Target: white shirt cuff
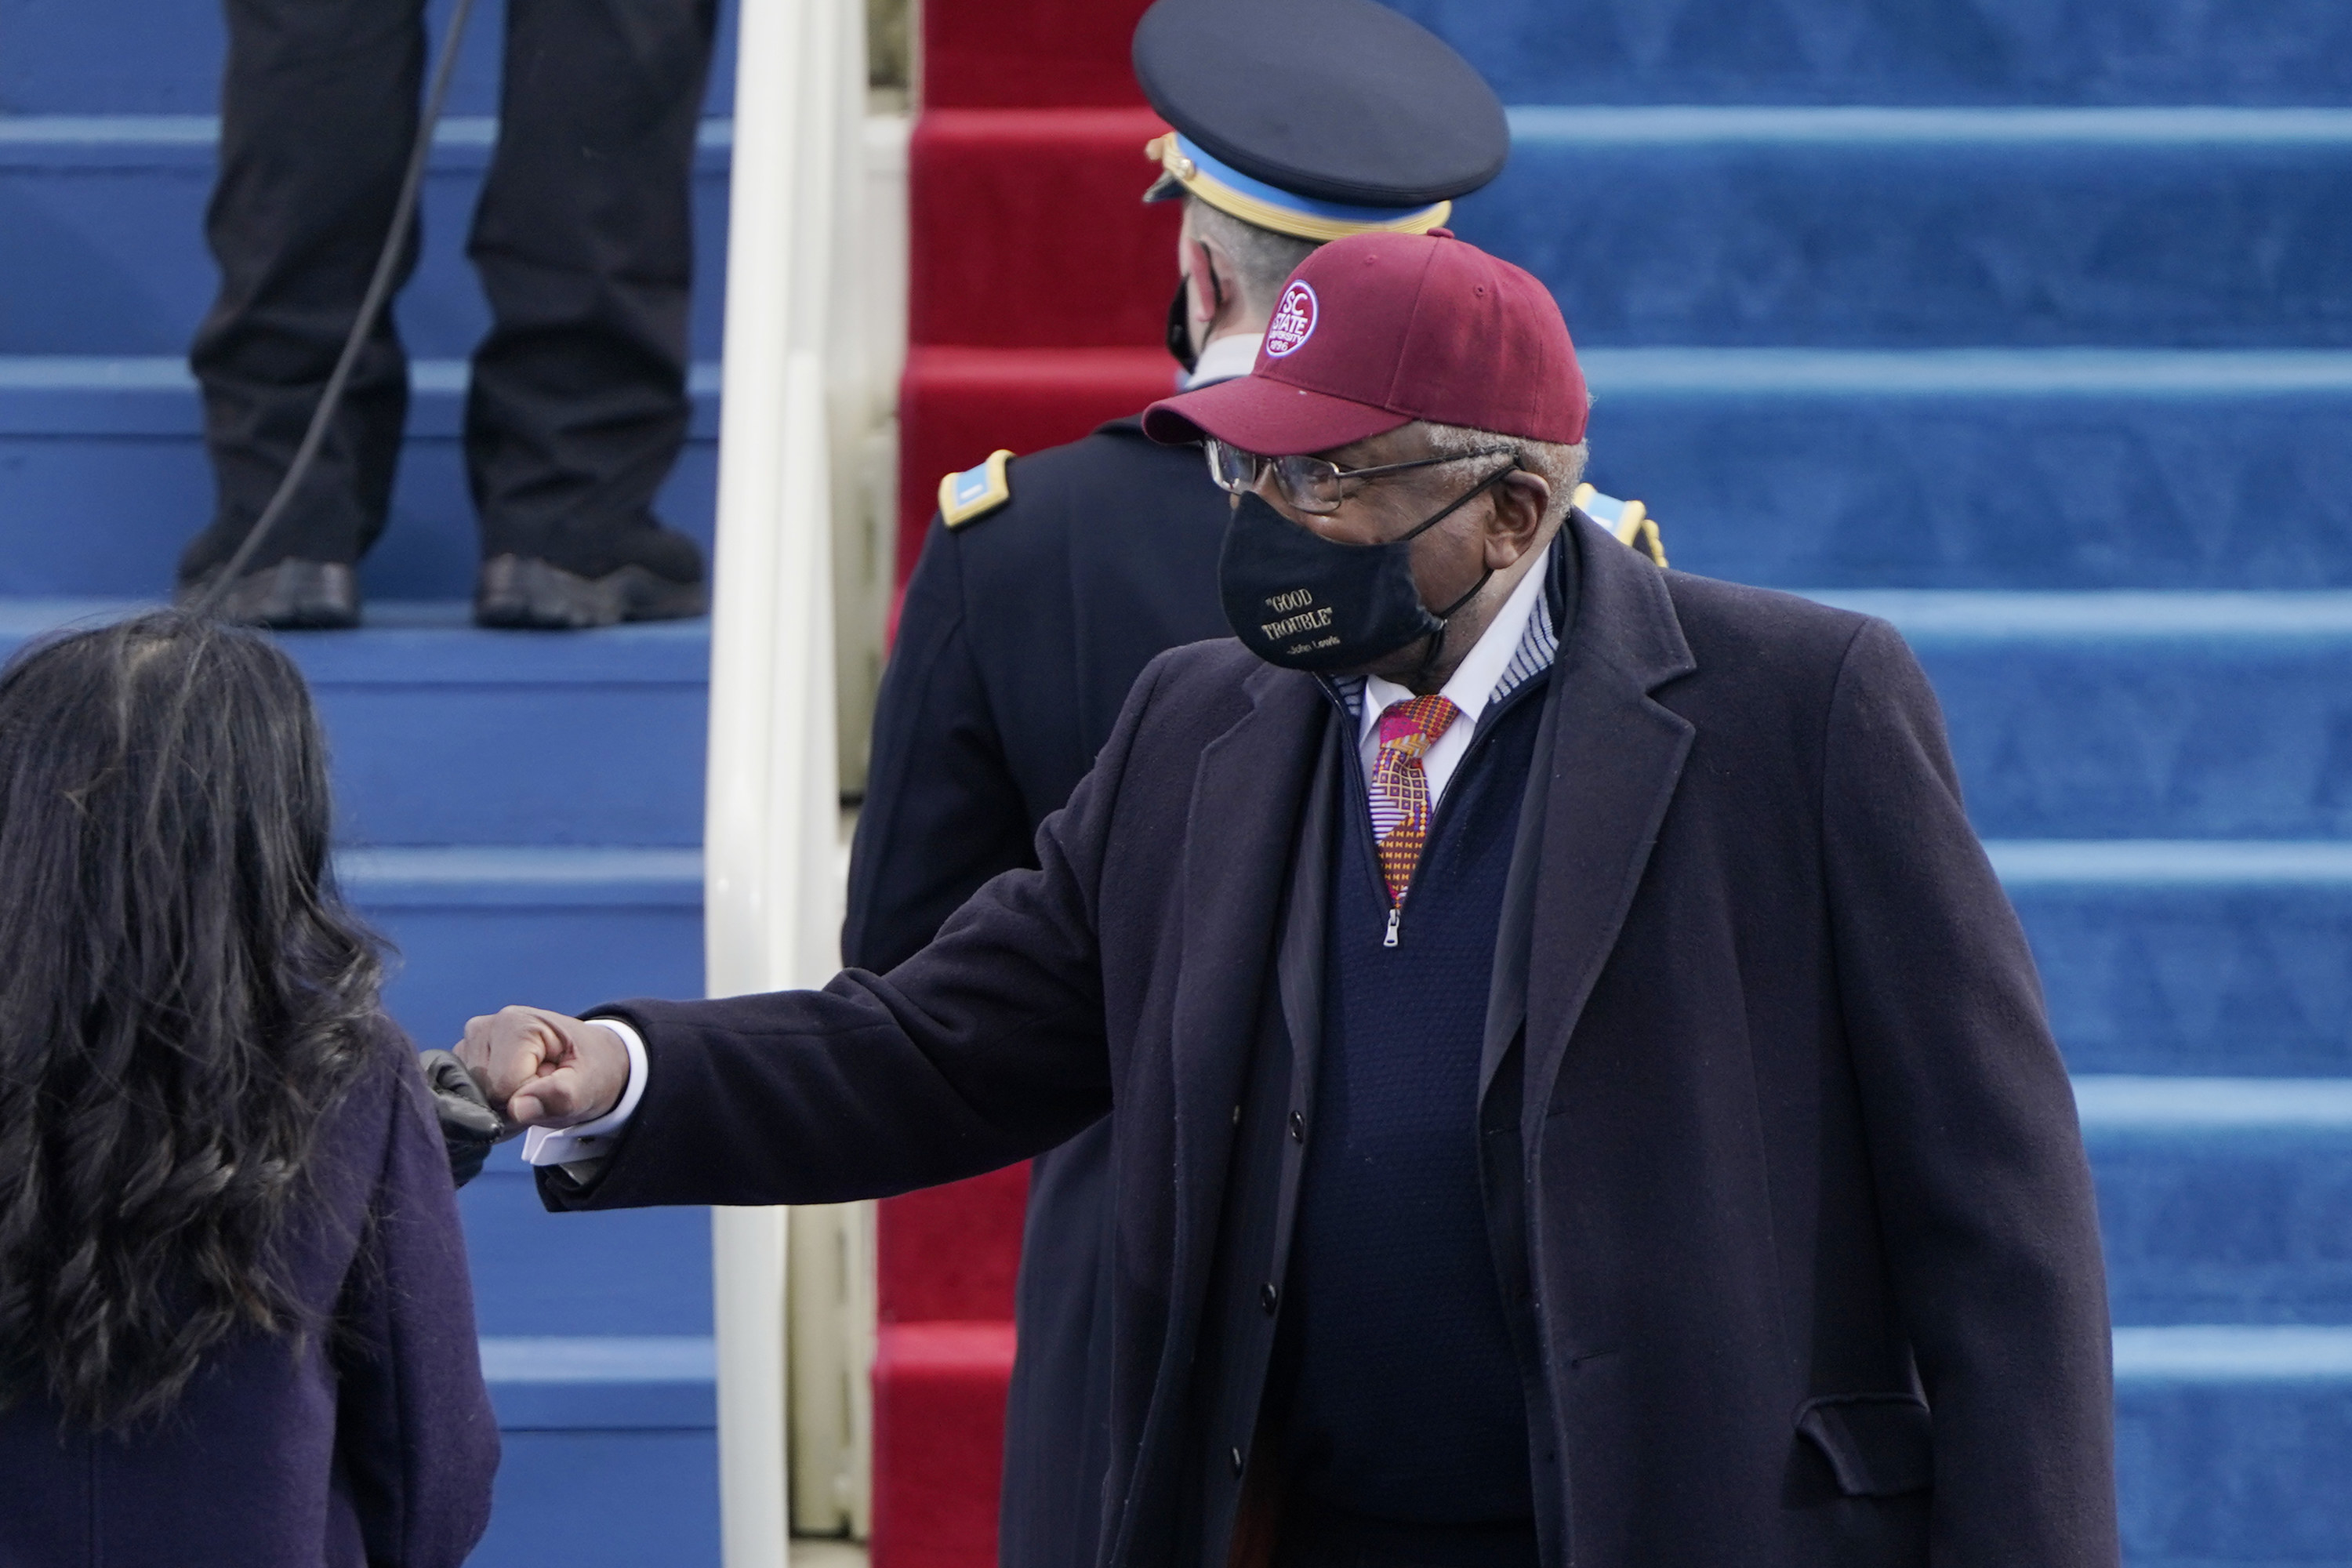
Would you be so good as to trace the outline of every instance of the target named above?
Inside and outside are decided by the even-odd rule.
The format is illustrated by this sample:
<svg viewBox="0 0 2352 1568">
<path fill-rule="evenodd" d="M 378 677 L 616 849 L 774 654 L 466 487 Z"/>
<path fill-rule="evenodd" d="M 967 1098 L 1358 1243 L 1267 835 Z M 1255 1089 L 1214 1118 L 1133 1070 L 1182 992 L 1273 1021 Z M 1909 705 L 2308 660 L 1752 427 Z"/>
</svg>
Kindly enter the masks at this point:
<svg viewBox="0 0 2352 1568">
<path fill-rule="evenodd" d="M 600 1017 L 584 1021 L 608 1029 L 619 1038 L 627 1055 L 629 1066 L 627 1084 L 614 1110 L 586 1123 L 561 1128 L 540 1126 L 528 1129 L 521 1152 L 524 1163 L 534 1166 L 561 1165 L 599 1159 L 609 1152 L 611 1142 L 630 1119 L 640 1101 L 648 1074 L 648 1059 L 642 1038 L 633 1026 L 618 1018 Z"/>
</svg>

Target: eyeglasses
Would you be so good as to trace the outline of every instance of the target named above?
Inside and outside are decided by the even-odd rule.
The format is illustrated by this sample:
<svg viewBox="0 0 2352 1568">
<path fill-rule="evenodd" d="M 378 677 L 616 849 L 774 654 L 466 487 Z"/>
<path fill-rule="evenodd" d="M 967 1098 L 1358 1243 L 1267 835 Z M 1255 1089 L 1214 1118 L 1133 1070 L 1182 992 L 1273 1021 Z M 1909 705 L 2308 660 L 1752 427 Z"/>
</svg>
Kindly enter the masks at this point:
<svg viewBox="0 0 2352 1568">
<path fill-rule="evenodd" d="M 1236 496 L 1253 492 L 1270 469 L 1284 500 L 1301 512 L 1324 515 L 1337 510 L 1357 483 L 1413 469 L 1507 453 L 1516 458 L 1518 449 L 1499 447 L 1370 468 L 1342 469 L 1326 458 L 1299 455 L 1268 457 L 1246 451 L 1211 437 L 1203 444 L 1211 477 L 1220 488 Z"/>
</svg>

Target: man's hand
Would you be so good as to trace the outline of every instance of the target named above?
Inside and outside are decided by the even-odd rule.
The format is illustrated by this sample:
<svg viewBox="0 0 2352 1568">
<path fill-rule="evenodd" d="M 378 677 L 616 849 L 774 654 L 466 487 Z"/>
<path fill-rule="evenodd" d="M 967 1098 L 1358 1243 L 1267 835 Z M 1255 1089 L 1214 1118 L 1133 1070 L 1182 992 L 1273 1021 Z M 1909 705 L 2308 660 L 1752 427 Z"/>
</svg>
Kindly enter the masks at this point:
<svg viewBox="0 0 2352 1568">
<path fill-rule="evenodd" d="M 513 1128 L 572 1126 L 605 1114 L 616 1106 L 628 1085 L 628 1052 L 612 1029 L 543 1009 L 509 1005 L 495 1015 L 470 1018 L 457 1053 L 491 1104 Z"/>
</svg>

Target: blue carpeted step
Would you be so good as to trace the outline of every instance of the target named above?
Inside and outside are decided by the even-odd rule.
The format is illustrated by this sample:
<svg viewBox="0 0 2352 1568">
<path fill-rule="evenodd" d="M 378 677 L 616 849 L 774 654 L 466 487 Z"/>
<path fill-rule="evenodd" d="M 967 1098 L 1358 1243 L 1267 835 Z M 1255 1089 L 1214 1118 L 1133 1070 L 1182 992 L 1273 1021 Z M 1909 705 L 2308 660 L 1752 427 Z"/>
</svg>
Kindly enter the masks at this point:
<svg viewBox="0 0 2352 1568">
<path fill-rule="evenodd" d="M 1594 478 L 1613 493 L 1640 495 L 1661 520 L 1676 565 L 1733 580 L 1816 587 L 2297 588 L 2352 585 L 2352 449 L 2339 437 L 2352 413 L 2352 354 L 2074 351 L 1835 352 L 1592 350 L 1586 365 L 1597 395 Z M 212 503 L 194 384 L 176 358 L 0 357 L 0 594 L 110 595 L 161 592 L 181 542 Z M 463 362 L 426 361 L 416 367 L 409 448 L 388 530 L 363 569 L 368 591 L 384 597 L 454 596 L 468 592 L 477 552 L 457 445 L 465 375 Z M 693 437 L 660 502 L 667 520 L 709 542 L 714 508 L 717 365 L 696 366 Z"/>
<path fill-rule="evenodd" d="M 2352 217 L 2352 110 L 1517 110 L 1513 162 L 1499 183 L 1462 205 L 1461 231 L 1544 275 L 1587 344 L 1930 346 L 2124 343 L 2219 347 L 2322 346 L 2352 343 L 2352 317 L 2336 268 Z M 209 178 L 211 124 L 199 117 L 0 119 L 0 223 L 24 237 L 0 270 L 0 353 L 140 354 L 176 353 L 209 299 L 213 273 L 201 249 L 200 214 Z M 477 338 L 484 316 L 457 244 L 489 138 L 489 121 L 470 119 L 446 126 L 427 207 L 428 255 L 400 318 L 419 353 L 460 355 Z M 725 122 L 712 121 L 702 163 L 696 353 L 716 353 Z"/>
<path fill-rule="evenodd" d="M 2352 1079 L 2084 1076 L 2074 1080 L 2084 1134 L 2096 1177 L 2113 1317 L 2121 1324 L 2352 1322 Z"/>
<path fill-rule="evenodd" d="M 541 1568 L 553 1563 L 661 1564 L 665 1568 L 717 1568 L 719 1561 L 714 1348 L 706 1326 L 689 1334 L 556 1337 L 545 1332 L 484 1336 L 481 1359 L 499 1422 L 502 1453 L 489 1531 L 468 1562 L 472 1568 Z"/>
<path fill-rule="evenodd" d="M 709 1333 L 712 1321 L 709 1211 L 695 1206 L 558 1215 L 543 1209 L 516 1142 L 493 1150 L 481 1175 L 460 1192 L 480 1331 L 492 1335 L 526 1335 L 551 1332 L 614 1335 Z"/>
<path fill-rule="evenodd" d="M 449 1046 L 470 1016 L 517 1002 L 570 1011 L 630 995 L 694 995 L 702 984 L 702 866 L 698 849 L 499 847 L 354 849 L 338 855 L 337 870 L 347 897 L 398 949 L 386 1002 L 420 1047 Z"/>
<path fill-rule="evenodd" d="M 1397 7 L 1449 37 L 1512 102 L 2215 103 L 2352 103 L 2352 17 L 2330 0 L 2242 0 L 2225 9 L 2190 0 L 2059 0 L 2023 7 L 1969 0 L 1398 0 Z M 223 42 L 216 11 L 207 6 L 148 6 L 136 0 L 0 0 L 0 112 L 206 112 L 215 108 Z M 501 7 L 488 0 L 477 7 L 453 103 L 460 114 L 493 111 Z M 723 112 L 732 89 L 732 5 L 727 5 L 710 93 L 715 112 Z M 436 36 L 447 0 L 430 6 Z"/>
<path fill-rule="evenodd" d="M 210 517 L 214 485 L 201 438 L 201 409 L 184 360 L 159 357 L 0 356 L 0 594 L 81 597 L 144 595 L 167 592 L 179 549 Z M 467 369 L 463 361 L 421 361 L 413 367 L 409 433 L 387 528 L 362 566 L 363 587 L 370 595 L 404 599 L 454 597 L 470 594 L 479 552 L 460 445 Z M 656 503 L 663 520 L 709 546 L 714 530 L 718 366 L 699 363 L 690 376 L 695 407 L 688 440 Z"/>
<path fill-rule="evenodd" d="M 207 114 L 217 110 L 226 46 L 220 6 L 200 4 L 157 5 L 147 0 L 0 0 L 0 114 Z M 503 47 L 505 6 L 501 0 L 477 0 L 447 110 L 457 116 L 495 114 Z M 735 71 L 736 5 L 719 7 L 719 29 L 707 106 L 714 115 L 730 111 Z M 426 13 L 432 47 L 437 49 L 452 0 L 428 0 Z"/>
<path fill-rule="evenodd" d="M 2070 350 L 1873 351 L 1592 349 L 1583 362 L 1597 400 L 1591 429 L 1595 482 L 1612 494 L 1640 496 L 1661 522 L 1674 564 L 1706 574 L 1777 585 L 2046 589 L 2317 588 L 2352 584 L 2352 354 L 2300 351 L 2264 353 Z"/>
<path fill-rule="evenodd" d="M 2115 1335 L 2119 1486 L 2125 1560 L 2130 1568 L 2332 1568 L 2352 1558 L 2352 1328 L 2193 1327 L 2119 1329 Z"/>
<path fill-rule="evenodd" d="M 598 1002 L 641 994 L 690 996 L 701 991 L 701 860 L 698 850 L 500 848 L 363 849 L 339 853 L 336 868 L 348 896 L 401 950 L 386 1002 L 420 1047 L 454 1045 L 467 1017 L 516 1002 L 578 1012 Z M 513 1143 L 493 1152 L 482 1175 L 461 1194 L 482 1331 L 492 1335 L 535 1334 L 558 1324 L 567 1333 L 621 1335 L 707 1333 L 711 1313 L 708 1215 L 701 1208 L 556 1215 L 543 1212 Z"/>
<path fill-rule="evenodd" d="M 173 355 L 182 353 L 217 288 L 217 272 L 205 247 L 202 220 L 213 177 L 215 121 L 202 116 L 0 117 L 0 354 Z M 411 352 L 426 359 L 468 354 L 488 322 L 478 283 L 462 251 L 471 213 L 495 135 L 494 121 L 456 117 L 440 127 L 423 203 L 425 246 L 416 273 L 397 300 L 396 319 Z M 730 121 L 706 121 L 695 177 L 696 284 L 692 308 L 692 343 L 697 357 L 716 358 L 719 347 Z"/>
<path fill-rule="evenodd" d="M 1520 109 L 1513 112 L 1513 157 L 1497 183 L 1461 205 L 1461 234 L 1531 268 L 1553 289 L 1580 344 L 1842 347 L 2057 346 L 2314 347 L 2352 344 L 2352 297 L 2344 289 L 2342 258 L 2352 240 L 2352 111 L 2338 110 Z"/>
<path fill-rule="evenodd" d="M 2352 103 L 2352 13 L 2329 0 L 2235 0 L 2225 7 L 2197 0 L 2041 0 L 2025 5 L 1990 0 L 1392 0 L 1465 53 L 1509 101 L 1533 103 Z"/>
<path fill-rule="evenodd" d="M 2202 1075 L 2352 1078 L 2352 842 L 1996 840 L 1986 846 L 2032 940 L 2057 1037 L 2074 1072 Z"/>
<path fill-rule="evenodd" d="M 396 603 L 372 605 L 367 630 L 292 636 L 286 643 L 312 685 L 330 734 L 342 839 L 373 846 L 695 846 L 701 840 L 709 648 L 707 622 L 675 622 L 557 634 L 479 631 L 467 624 L 463 605 Z M 79 619 L 122 613 L 123 604 L 0 599 L 0 655 L 12 654 L 29 636 Z"/>
<path fill-rule="evenodd" d="M 1974 821 L 1989 837 L 2352 837 L 2352 595 L 2008 595 L 1884 592 L 1823 593 L 1822 598 L 1890 617 L 1917 648 L 1945 705 Z M 351 841 L 385 845 L 689 844 L 698 843 L 708 629 L 698 621 L 560 637 L 474 631 L 457 605 L 379 604 L 365 632 L 304 636 L 289 641 L 314 683 L 337 742 L 339 783 Z M 0 647 L 102 606 L 0 600 Z"/>
<path fill-rule="evenodd" d="M 146 596 L 168 592 L 179 550 L 211 516 L 214 481 L 201 439 L 202 415 L 193 380 L 179 358 L 0 357 L 0 595 L 69 597 Z M 423 361 L 413 366 L 408 437 L 386 530 L 362 565 L 364 592 L 386 599 L 454 598 L 471 594 L 479 550 L 460 445 L 467 368 L 463 361 Z M 665 521 L 709 546 L 714 530 L 718 366 L 706 363 L 693 369 L 694 416 L 687 445 L 656 504 Z"/>
<path fill-rule="evenodd" d="M 482 1334 L 480 1343 L 482 1367 L 502 1432 L 556 1429 L 691 1430 L 716 1425 L 715 1342 L 705 1331 L 624 1335 L 595 1332 Z"/>
<path fill-rule="evenodd" d="M 2008 594 L 1885 591 L 1822 592 L 1821 599 L 1889 618 L 1911 643 L 1933 681 L 1947 718 L 1972 819 L 1988 838 L 2332 838 L 2352 837 L 2352 594 Z"/>
</svg>

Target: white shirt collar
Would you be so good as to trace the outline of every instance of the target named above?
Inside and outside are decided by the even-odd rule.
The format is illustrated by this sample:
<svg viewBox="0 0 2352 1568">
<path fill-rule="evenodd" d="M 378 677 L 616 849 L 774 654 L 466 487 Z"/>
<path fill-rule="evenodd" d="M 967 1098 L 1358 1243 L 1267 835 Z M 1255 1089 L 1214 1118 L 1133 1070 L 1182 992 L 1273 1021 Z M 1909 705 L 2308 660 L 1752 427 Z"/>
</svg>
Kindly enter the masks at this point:
<svg viewBox="0 0 2352 1568">
<path fill-rule="evenodd" d="M 1548 554 L 1539 552 L 1490 624 L 1439 692 L 1454 704 L 1462 715 L 1453 726 L 1466 738 L 1508 670 L 1546 583 Z M 1410 700 L 1415 694 L 1402 685 L 1374 675 L 1367 677 L 1360 717 L 1360 740 L 1373 733 L 1381 713 L 1395 702 Z"/>
<path fill-rule="evenodd" d="M 1209 342 L 1201 351 L 1192 372 L 1179 375 L 1179 391 L 1189 391 L 1207 384 L 1247 375 L 1253 369 L 1264 334 L 1245 331 L 1224 334 Z"/>
</svg>

